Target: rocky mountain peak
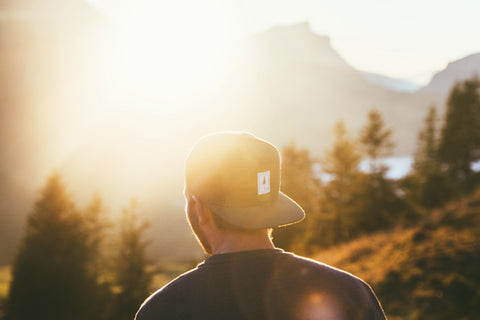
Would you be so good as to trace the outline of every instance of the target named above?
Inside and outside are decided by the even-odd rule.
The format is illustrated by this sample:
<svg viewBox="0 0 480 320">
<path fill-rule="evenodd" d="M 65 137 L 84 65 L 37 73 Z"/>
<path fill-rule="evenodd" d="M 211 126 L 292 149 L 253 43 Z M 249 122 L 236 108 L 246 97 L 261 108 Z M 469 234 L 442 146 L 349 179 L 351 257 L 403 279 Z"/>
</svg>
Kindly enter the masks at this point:
<svg viewBox="0 0 480 320">
<path fill-rule="evenodd" d="M 449 63 L 445 69 L 435 74 L 429 84 L 422 89 L 423 92 L 431 92 L 443 94 L 448 93 L 456 82 L 465 80 L 476 76 L 480 78 L 480 53 L 476 53 L 455 61 Z"/>
<path fill-rule="evenodd" d="M 308 22 L 303 22 L 298 24 L 286 26 L 276 26 L 269 29 L 250 38 L 248 42 L 248 47 L 253 47 L 256 52 L 261 52 L 262 56 L 268 57 L 269 61 L 293 63 L 319 63 L 323 65 L 342 67 L 349 67 L 348 63 L 342 58 L 336 50 L 331 47 L 329 36 L 319 35 L 313 32 Z"/>
</svg>

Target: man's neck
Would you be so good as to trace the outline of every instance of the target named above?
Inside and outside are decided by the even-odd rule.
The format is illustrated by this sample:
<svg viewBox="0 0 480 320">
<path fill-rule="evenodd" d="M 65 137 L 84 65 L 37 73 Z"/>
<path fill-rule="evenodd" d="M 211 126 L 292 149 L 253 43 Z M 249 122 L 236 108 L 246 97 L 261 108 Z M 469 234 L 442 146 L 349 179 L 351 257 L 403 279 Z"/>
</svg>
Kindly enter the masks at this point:
<svg viewBox="0 0 480 320">
<path fill-rule="evenodd" d="M 219 254 L 262 249 L 273 249 L 275 248 L 268 234 L 250 234 L 232 233 L 228 233 L 219 241 L 212 243 L 212 254 Z"/>
</svg>

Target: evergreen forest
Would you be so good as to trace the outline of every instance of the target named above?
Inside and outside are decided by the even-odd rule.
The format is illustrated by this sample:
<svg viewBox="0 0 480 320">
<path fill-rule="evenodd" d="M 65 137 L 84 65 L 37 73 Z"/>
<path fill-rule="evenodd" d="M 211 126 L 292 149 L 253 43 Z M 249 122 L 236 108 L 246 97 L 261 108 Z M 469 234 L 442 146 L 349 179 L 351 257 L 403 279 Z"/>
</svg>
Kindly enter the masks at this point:
<svg viewBox="0 0 480 320">
<path fill-rule="evenodd" d="M 392 130 L 374 107 L 364 117 L 364 126 L 357 132 L 351 132 L 341 120 L 333 127 L 335 141 L 321 157 L 313 157 L 308 150 L 299 148 L 293 143 L 282 147 L 282 190 L 302 205 L 308 215 L 302 223 L 274 230 L 273 237 L 276 245 L 299 254 L 330 264 L 359 276 L 371 284 L 390 319 L 477 319 L 480 307 L 480 169 L 480 79 L 474 78 L 455 84 L 448 97 L 446 112 L 442 116 L 434 105 L 424 116 L 423 128 L 418 132 L 412 168 L 407 175 L 399 179 L 388 178 L 389 166 L 382 160 L 392 155 L 395 144 Z M 121 212 L 112 214 L 100 195 L 95 194 L 87 206 L 79 207 L 68 190 L 68 183 L 59 173 L 52 173 L 38 194 L 25 224 L 23 237 L 14 262 L 10 267 L 0 270 L 0 319 L 9 320 L 38 319 L 132 319 L 143 300 L 158 287 L 159 281 L 164 283 L 199 262 L 183 263 L 176 274 L 164 269 L 161 259 L 150 257 L 147 250 L 150 239 L 145 235 L 150 223 L 144 218 L 142 204 L 134 199 L 127 199 Z"/>
</svg>

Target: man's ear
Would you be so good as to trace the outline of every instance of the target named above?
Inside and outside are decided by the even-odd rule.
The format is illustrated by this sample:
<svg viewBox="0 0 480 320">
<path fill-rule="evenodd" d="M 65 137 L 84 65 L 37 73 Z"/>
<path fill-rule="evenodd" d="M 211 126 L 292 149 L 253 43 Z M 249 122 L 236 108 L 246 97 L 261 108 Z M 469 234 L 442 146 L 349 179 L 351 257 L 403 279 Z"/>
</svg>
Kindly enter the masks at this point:
<svg viewBox="0 0 480 320">
<path fill-rule="evenodd" d="M 207 222 L 211 219 L 211 213 L 208 207 L 203 204 L 195 195 L 192 195 L 193 204 L 195 207 L 195 211 L 197 214 L 198 224 L 203 224 Z"/>
</svg>

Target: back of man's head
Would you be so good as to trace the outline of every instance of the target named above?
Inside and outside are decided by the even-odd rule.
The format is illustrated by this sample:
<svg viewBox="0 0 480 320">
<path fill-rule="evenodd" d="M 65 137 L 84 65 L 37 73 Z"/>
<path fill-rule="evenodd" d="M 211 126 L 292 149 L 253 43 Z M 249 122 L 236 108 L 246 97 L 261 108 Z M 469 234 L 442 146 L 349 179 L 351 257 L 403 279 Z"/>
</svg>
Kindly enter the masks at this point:
<svg viewBox="0 0 480 320">
<path fill-rule="evenodd" d="M 298 222 L 304 218 L 304 211 L 298 204 L 280 191 L 281 172 L 280 155 L 276 147 L 268 142 L 249 133 L 241 132 L 218 132 L 206 136 L 200 139 L 194 146 L 186 160 L 185 171 L 185 194 L 194 195 L 214 213 L 228 224 L 244 229 L 263 229 L 276 227 Z"/>
</svg>

